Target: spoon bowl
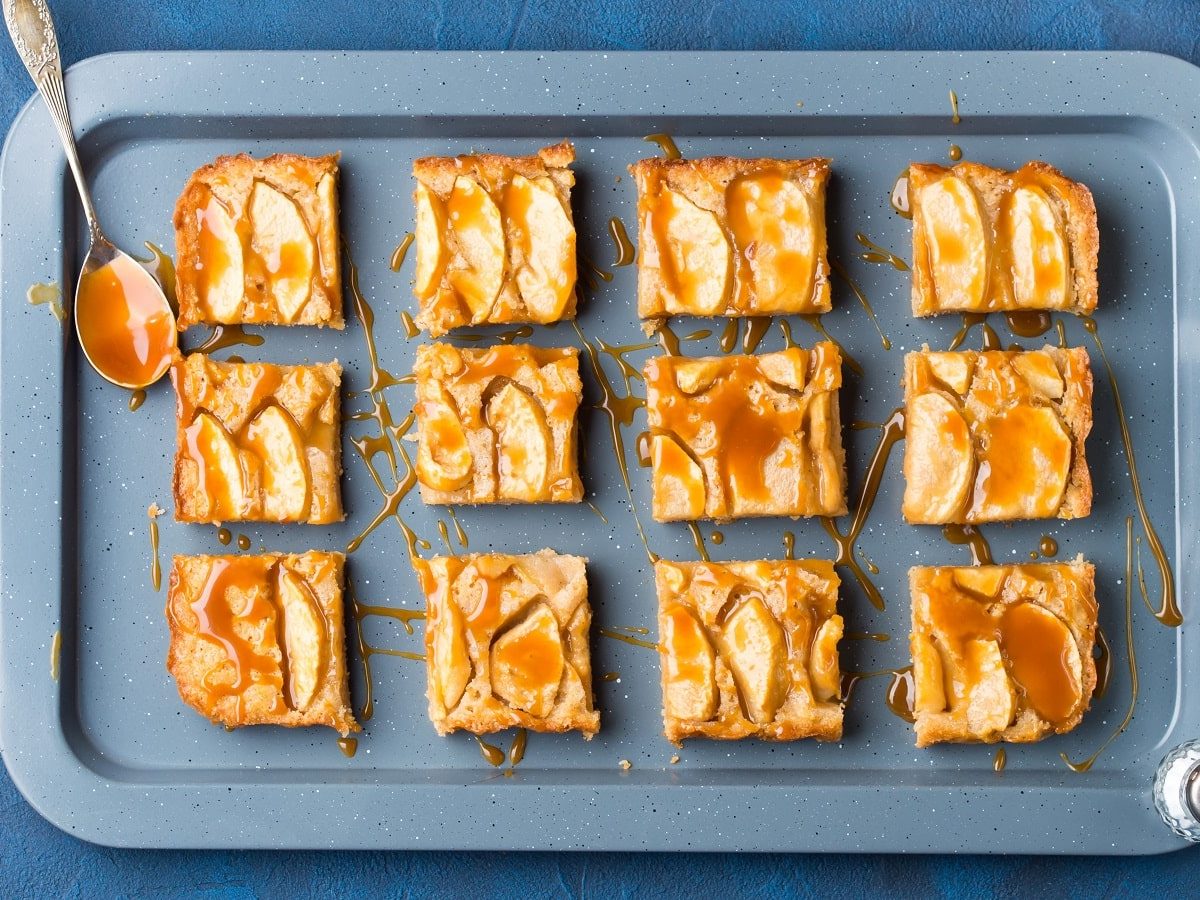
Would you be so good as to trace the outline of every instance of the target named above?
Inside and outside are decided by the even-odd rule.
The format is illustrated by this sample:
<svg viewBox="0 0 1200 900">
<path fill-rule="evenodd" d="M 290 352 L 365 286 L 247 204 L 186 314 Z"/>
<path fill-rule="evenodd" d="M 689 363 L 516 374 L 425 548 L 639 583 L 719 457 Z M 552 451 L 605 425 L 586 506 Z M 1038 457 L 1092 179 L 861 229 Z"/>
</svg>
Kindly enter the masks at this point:
<svg viewBox="0 0 1200 900">
<path fill-rule="evenodd" d="M 78 155 L 65 96 L 58 44 L 53 21 L 45 0 L 3 0 L 5 20 L 15 48 L 50 111 L 78 189 L 89 228 L 91 245 L 75 287 L 74 319 L 77 335 L 87 360 L 100 375 L 112 383 L 130 389 L 146 388 L 164 375 L 177 351 L 177 333 L 174 313 L 161 287 L 135 259 L 117 248 L 101 230 Z"/>
</svg>

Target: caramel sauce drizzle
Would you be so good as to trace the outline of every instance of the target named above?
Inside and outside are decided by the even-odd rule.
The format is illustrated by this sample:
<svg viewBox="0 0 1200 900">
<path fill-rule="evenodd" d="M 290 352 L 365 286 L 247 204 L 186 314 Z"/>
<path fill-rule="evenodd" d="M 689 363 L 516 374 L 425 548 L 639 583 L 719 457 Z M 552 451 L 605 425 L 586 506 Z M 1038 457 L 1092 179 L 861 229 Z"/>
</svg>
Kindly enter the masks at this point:
<svg viewBox="0 0 1200 900">
<path fill-rule="evenodd" d="M 771 326 L 772 321 L 770 317 L 760 316 L 747 319 L 745 331 L 743 335 L 741 344 L 743 353 L 750 354 L 755 352 Z"/>
<path fill-rule="evenodd" d="M 888 633 L 880 632 L 849 632 L 844 635 L 844 640 L 868 640 L 880 643 L 889 642 L 891 638 Z"/>
<path fill-rule="evenodd" d="M 142 406 L 146 398 L 147 394 L 145 389 L 138 389 L 130 392 L 128 404 L 128 408 L 130 412 L 135 412 Z"/>
<path fill-rule="evenodd" d="M 636 646 L 654 650 L 662 650 L 659 644 L 641 639 L 631 634 L 626 634 L 614 629 L 600 628 L 596 631 L 602 636 Z M 648 629 L 637 630 L 637 633 L 648 633 Z"/>
<path fill-rule="evenodd" d="M 1001 747 L 996 750 L 993 759 L 993 770 L 997 773 L 1003 772 L 1006 766 L 1007 760 L 1007 754 L 1005 748 Z"/>
<path fill-rule="evenodd" d="M 890 339 L 886 336 L 871 304 L 860 287 L 851 277 L 839 261 L 829 258 L 830 268 L 846 282 L 867 314 L 878 333 L 884 350 L 889 352 L 892 346 Z"/>
<path fill-rule="evenodd" d="M 662 350 L 668 355 L 677 356 L 683 355 L 681 351 L 681 342 L 696 341 L 706 339 L 712 335 L 712 331 L 708 329 L 702 329 L 694 331 L 680 338 L 671 328 L 668 322 L 664 319 L 656 326 L 655 335 Z"/>
<path fill-rule="evenodd" d="M 820 316 L 816 314 L 802 314 L 798 317 L 807 323 L 818 335 L 837 346 L 844 364 L 860 377 L 864 374 L 864 369 L 845 349 L 842 344 L 827 331 Z M 787 320 L 779 319 L 784 332 L 785 343 L 788 348 L 798 346 L 794 340 Z"/>
<path fill-rule="evenodd" d="M 604 524 L 609 524 L 609 521 L 605 515 L 593 501 L 589 500 L 585 500 L 586 505 L 589 507 Z"/>
<path fill-rule="evenodd" d="M 832 518 L 821 517 L 822 525 L 834 543 L 836 551 L 835 565 L 846 566 L 855 577 L 873 605 L 880 610 L 885 608 L 884 597 L 854 557 L 855 543 L 861 534 L 876 498 L 889 457 L 893 448 L 905 435 L 904 409 L 898 408 L 892 412 L 881 430 L 880 439 L 867 470 L 866 479 L 848 531 L 843 536 Z"/>
<path fill-rule="evenodd" d="M 409 636 L 415 633 L 412 621 L 425 619 L 425 611 L 360 603 L 352 585 L 348 580 L 345 594 L 355 626 L 358 654 L 364 678 L 364 697 L 358 716 L 359 722 L 367 722 L 372 718 L 374 708 L 373 685 L 371 658 L 377 654 L 424 661 L 424 655 L 401 650 L 377 647 L 368 642 L 365 635 L 364 621 L 371 616 L 387 617 L 400 622 Z"/>
<path fill-rule="evenodd" d="M 968 336 L 971 329 L 977 325 L 982 325 L 983 344 L 982 349 L 988 351 L 1003 349 L 1002 343 L 996 333 L 987 322 L 987 314 L 975 313 L 961 313 L 961 326 L 952 339 L 948 349 L 952 351 L 958 348 Z"/>
<path fill-rule="evenodd" d="M 178 306 L 176 290 L 176 275 L 174 261 L 171 256 L 154 243 L 147 241 L 142 243 L 151 256 L 145 257 L 134 257 L 159 285 L 163 292 L 173 312 L 178 314 Z"/>
<path fill-rule="evenodd" d="M 1139 675 L 1137 667 L 1133 628 L 1133 604 L 1132 600 L 1133 580 L 1133 516 L 1126 516 L 1125 618 L 1126 647 L 1131 684 L 1131 697 L 1126 715 L 1118 726 L 1093 754 L 1077 763 L 1071 761 L 1065 753 L 1060 753 L 1060 758 L 1073 772 L 1080 773 L 1089 771 L 1100 756 L 1116 738 L 1124 732 L 1132 721 L 1139 693 Z M 1104 641 L 1103 648 L 1107 657 L 1108 645 Z M 1104 678 L 1104 687 L 1108 686 L 1108 674 Z M 1097 687 L 1099 688 L 1100 680 L 1098 674 Z"/>
<path fill-rule="evenodd" d="M 440 518 L 437 523 L 439 534 L 448 553 L 453 554 L 453 549 L 450 540 L 448 527 L 445 521 Z"/>
<path fill-rule="evenodd" d="M 718 530 L 714 530 L 710 535 L 710 539 L 714 545 L 721 545 L 724 541 L 724 533 Z"/>
<path fill-rule="evenodd" d="M 60 671 L 61 649 L 62 639 L 61 630 L 56 630 L 51 641 L 49 655 L 49 663 L 51 679 L 57 682 L 60 676 Z"/>
<path fill-rule="evenodd" d="M 625 396 L 618 394 L 602 365 L 597 347 L 587 339 L 577 322 L 572 321 L 572 326 L 580 340 L 589 365 L 602 393 L 602 398 L 598 407 L 608 418 L 613 449 L 626 491 L 629 505 L 638 533 L 651 564 L 660 558 L 651 549 L 639 516 L 633 496 L 626 457 L 623 428 L 631 426 L 635 412 L 645 406 L 645 399 L 632 394 L 631 377 L 623 365 L 622 371 L 626 387 Z"/>
<path fill-rule="evenodd" d="M 911 665 L 892 671 L 887 694 L 887 704 L 890 711 L 898 717 L 911 724 L 915 721 L 914 703 L 915 695 L 915 686 L 913 678 L 913 669 Z"/>
<path fill-rule="evenodd" d="M 420 330 L 412 316 L 408 311 L 402 311 L 400 315 L 402 326 L 404 330 L 406 338 L 410 340 L 420 335 Z"/>
<path fill-rule="evenodd" d="M 957 125 L 961 123 L 961 118 L 959 112 L 959 104 L 958 97 L 955 91 L 952 88 L 949 92 L 949 97 L 952 113 L 951 120 L 952 124 Z"/>
<path fill-rule="evenodd" d="M 671 135 L 664 133 L 649 134 L 642 139 L 646 142 L 653 143 L 657 145 L 664 156 L 669 160 L 677 160 L 683 157 Z"/>
<path fill-rule="evenodd" d="M 620 674 L 617 670 L 604 673 L 601 677 L 601 680 L 605 682 L 614 682 L 620 680 Z"/>
<path fill-rule="evenodd" d="M 782 538 L 782 542 L 785 552 L 785 559 L 790 560 L 795 560 L 795 534 L 790 531 L 784 531 Z"/>
<path fill-rule="evenodd" d="M 685 523 L 691 534 L 695 548 L 701 559 L 706 562 L 710 562 L 711 560 L 705 544 L 703 536 L 697 523 L 693 521 Z"/>
<path fill-rule="evenodd" d="M 740 320 L 736 318 L 730 318 L 722 330 L 719 340 L 720 349 L 727 354 L 732 352 L 735 348 L 738 341 Z"/>
<path fill-rule="evenodd" d="M 849 703 L 854 690 L 860 682 L 876 677 L 887 676 L 894 680 L 902 677 L 904 672 L 909 672 L 911 677 L 911 666 L 897 669 L 882 669 L 858 672 L 845 670 L 841 671 L 840 699 L 843 708 Z M 889 695 L 892 687 L 889 683 Z"/>
<path fill-rule="evenodd" d="M 1043 535 L 1039 543 L 1038 551 L 1042 557 L 1049 558 L 1055 557 L 1058 554 L 1059 546 L 1056 540 L 1052 537 L 1048 535 Z"/>
<path fill-rule="evenodd" d="M 518 728 L 509 749 L 508 758 L 511 766 L 515 768 L 523 759 L 526 751 L 528 736 L 527 728 Z"/>
<path fill-rule="evenodd" d="M 856 232 L 855 237 L 857 242 L 866 249 L 858 254 L 859 258 L 867 262 L 877 264 L 889 264 L 898 271 L 906 272 L 911 269 L 905 260 L 883 247 L 874 242 L 862 232 Z"/>
<path fill-rule="evenodd" d="M 499 767 L 504 763 L 506 756 L 503 750 L 499 747 L 485 741 L 478 735 L 473 736 L 477 743 L 482 757 L 491 765 L 495 767 Z"/>
<path fill-rule="evenodd" d="M 265 342 L 262 335 L 246 333 L 242 325 L 231 324 L 212 326 L 208 337 L 191 352 L 210 353 L 236 345 L 260 346 Z"/>
<path fill-rule="evenodd" d="M 217 540 L 223 545 L 229 545 L 232 540 L 232 533 L 227 527 L 221 527 L 217 529 Z"/>
<path fill-rule="evenodd" d="M 356 738 L 350 737 L 339 738 L 336 743 L 339 749 L 347 758 L 351 758 L 355 756 L 357 750 L 358 742 Z"/>
<path fill-rule="evenodd" d="M 414 233 L 408 232 L 394 250 L 390 258 L 389 265 L 392 272 L 398 273 L 402 267 L 415 238 Z"/>
<path fill-rule="evenodd" d="M 636 260 L 636 249 L 629 236 L 622 220 L 614 215 L 609 221 L 609 233 L 612 238 L 616 252 L 616 258 L 612 265 L 616 267 L 624 267 L 633 264 Z"/>
<path fill-rule="evenodd" d="M 971 552 L 972 566 L 993 565 L 993 560 L 989 544 L 980 529 L 973 525 L 965 525 L 949 524 L 942 527 L 942 535 L 949 543 L 959 546 L 967 546 Z"/>
<path fill-rule="evenodd" d="M 1138 514 L 1148 544 L 1160 573 L 1161 587 L 1161 597 L 1158 609 L 1147 603 L 1152 615 L 1162 624 L 1169 627 L 1179 627 L 1183 622 L 1183 617 L 1176 598 L 1175 577 L 1163 545 L 1151 521 L 1145 504 L 1136 463 L 1131 433 L 1114 371 L 1110 363 L 1101 340 L 1095 320 L 1088 316 L 1081 316 L 1084 326 L 1093 338 L 1105 367 L 1110 385 L 1129 471 L 1130 479 Z"/>
<path fill-rule="evenodd" d="M 464 549 L 469 548 L 469 540 L 465 530 L 457 517 L 454 507 L 448 507 L 448 512 L 455 531 L 455 537 L 459 545 Z"/>
<path fill-rule="evenodd" d="M 240 550 L 247 551 L 251 548 L 251 540 L 246 534 L 239 534 L 237 540 L 237 545 Z"/>
<path fill-rule="evenodd" d="M 161 588 L 161 566 L 159 556 L 159 530 L 156 518 L 164 512 L 155 503 L 151 503 L 147 509 L 151 550 L 150 580 L 153 588 L 157 593 Z"/>
<path fill-rule="evenodd" d="M 961 148 L 956 144 L 950 144 L 948 151 L 948 156 L 951 161 L 961 161 L 963 153 Z"/>
<path fill-rule="evenodd" d="M 1094 699 L 1101 699 L 1106 693 L 1111 680 L 1112 668 L 1112 654 L 1111 647 L 1106 636 L 1101 628 L 1097 626 L 1096 635 L 1096 641 L 1094 653 L 1097 679 L 1093 694 Z"/>
<path fill-rule="evenodd" d="M 889 197 L 889 202 L 896 214 L 906 219 L 912 219 L 913 214 L 911 208 L 908 192 L 908 172 L 907 167 L 897 178 Z"/>
<path fill-rule="evenodd" d="M 1058 347 L 1062 349 L 1067 349 L 1067 340 L 1065 332 L 1065 327 L 1063 321 L 1060 319 L 1055 322 L 1058 340 Z"/>
<path fill-rule="evenodd" d="M 1018 310 L 1005 312 L 1004 317 L 1010 331 L 1014 334 L 1022 337 L 1031 338 L 1039 337 L 1046 333 L 1055 324 L 1049 312 L 1038 310 Z"/>
<path fill-rule="evenodd" d="M 586 278 L 584 285 L 588 290 L 595 291 L 599 288 L 599 281 L 607 283 L 613 280 L 613 274 L 598 265 L 584 254 L 579 252 L 579 259 L 583 264 L 582 274 Z"/>
<path fill-rule="evenodd" d="M 522 325 L 517 327 L 499 332 L 495 334 L 457 333 L 452 336 L 456 339 L 462 341 L 474 343 L 485 341 L 495 344 L 512 344 L 516 339 L 530 337 L 534 332 L 532 325 Z"/>
<path fill-rule="evenodd" d="M 870 574 L 875 575 L 879 574 L 880 570 L 876 564 L 869 558 L 863 549 L 860 546 L 857 550 L 859 558 L 860 558 Z"/>
<path fill-rule="evenodd" d="M 28 288 L 26 294 L 27 302 L 32 306 L 45 305 L 57 321 L 62 324 L 65 320 L 66 314 L 62 299 L 61 289 L 54 281 L 44 283 L 35 283 Z"/>
</svg>

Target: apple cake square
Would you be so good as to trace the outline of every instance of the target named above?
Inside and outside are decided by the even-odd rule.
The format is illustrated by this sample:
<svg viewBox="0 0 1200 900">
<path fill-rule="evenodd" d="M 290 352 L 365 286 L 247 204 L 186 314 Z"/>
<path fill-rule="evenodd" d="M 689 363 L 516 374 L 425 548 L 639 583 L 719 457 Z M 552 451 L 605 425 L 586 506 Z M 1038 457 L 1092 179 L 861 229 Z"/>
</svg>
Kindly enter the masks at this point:
<svg viewBox="0 0 1200 900">
<path fill-rule="evenodd" d="M 965 161 L 949 169 L 935 164 L 913 163 L 908 169 L 908 197 L 913 220 L 912 308 L 917 317 L 952 312 L 986 312 L 1024 310 L 1060 310 L 1086 314 L 1094 311 L 1098 297 L 1097 270 L 1099 236 L 1095 206 L 1089 189 L 1042 161 L 1031 161 L 1012 173 Z"/>
<path fill-rule="evenodd" d="M 668 356 L 652 358 L 645 364 L 650 459 L 653 485 L 652 513 L 657 521 L 708 519 L 723 520 L 760 516 L 836 516 L 846 513 L 845 460 L 841 437 L 838 395 L 842 377 L 840 352 L 835 344 L 821 341 L 810 350 L 792 348 L 767 354 L 693 358 Z"/>
<path fill-rule="evenodd" d="M 195 324 L 260 324 L 344 327 L 340 272 L 337 186 L 338 154 L 314 157 L 278 153 L 261 160 L 242 155 L 221 157 L 193 173 L 176 203 L 174 218 L 177 251 L 176 288 L 179 307 L 178 326 L 181 331 Z"/>
<path fill-rule="evenodd" d="M 1084 444 L 1092 424 L 1092 377 L 1087 352 L 1082 348 L 1063 349 L 1049 346 L 1037 351 L 1004 351 L 912 352 L 905 357 L 905 436 L 903 515 L 912 524 L 960 524 L 1055 517 L 1072 520 L 1090 514 L 1092 491 Z"/>
<path fill-rule="evenodd" d="M 203 354 L 192 354 L 177 361 L 170 370 L 177 397 L 177 448 L 174 464 L 173 489 L 176 521 L 219 524 L 228 521 L 326 524 L 341 521 L 340 365 L 336 362 L 296 366 L 215 361 Z"/>
<path fill-rule="evenodd" d="M 459 326 L 516 323 L 547 324 L 576 316 L 576 236 L 570 203 L 574 174 L 569 167 L 575 157 L 573 144 L 564 142 L 538 151 L 535 155 L 514 157 L 487 154 L 421 158 L 414 161 L 417 254 L 414 291 L 420 309 L 415 322 L 435 338 Z"/>
<path fill-rule="evenodd" d="M 167 665 L 184 702 L 215 723 L 230 727 L 264 724 L 290 726 L 326 725 L 343 735 L 360 730 L 351 708 L 346 664 L 343 598 L 343 554 L 311 551 L 300 554 L 276 554 L 228 556 L 174 556 L 170 575 L 166 615 L 171 635 Z"/>
<path fill-rule="evenodd" d="M 911 650 L 913 663 L 915 733 L 918 748 L 941 742 L 1030 742 L 1077 727 L 1089 705 L 1097 678 L 1093 655 L 1097 618 L 1093 565 L 1079 559 L 1070 563 L 911 568 L 909 575 L 912 604 Z"/>
<path fill-rule="evenodd" d="M 676 742 L 695 735 L 726 740 L 753 736 L 778 741 L 814 737 L 825 741 L 841 738 L 843 718 L 838 644 L 843 634 L 843 618 L 836 612 L 840 581 L 831 562 L 786 560 L 720 563 L 659 561 L 655 564 L 665 737 Z"/>
<path fill-rule="evenodd" d="M 828 159 L 779 160 L 714 157 L 691 160 L 648 158 L 629 166 L 638 190 L 638 312 L 643 319 L 659 319 L 675 315 L 731 317 L 828 312 L 831 307 L 825 223 L 825 191 L 831 168 Z"/>
<path fill-rule="evenodd" d="M 543 348 L 527 345 L 507 345 L 469 349 L 439 343 L 418 347 L 415 365 L 418 438 L 416 472 L 425 504 L 580 502 L 584 493 L 577 466 L 576 423 L 582 388 L 576 348 Z"/>
<path fill-rule="evenodd" d="M 599 714 L 593 704 L 589 637 L 590 615 L 584 558 L 544 550 L 532 555 L 481 554 L 434 558 L 419 569 L 427 604 L 425 635 L 430 719 L 440 735 L 463 730 L 479 735 L 517 726 L 540 732 L 580 731 L 588 740 L 599 730 Z"/>
</svg>

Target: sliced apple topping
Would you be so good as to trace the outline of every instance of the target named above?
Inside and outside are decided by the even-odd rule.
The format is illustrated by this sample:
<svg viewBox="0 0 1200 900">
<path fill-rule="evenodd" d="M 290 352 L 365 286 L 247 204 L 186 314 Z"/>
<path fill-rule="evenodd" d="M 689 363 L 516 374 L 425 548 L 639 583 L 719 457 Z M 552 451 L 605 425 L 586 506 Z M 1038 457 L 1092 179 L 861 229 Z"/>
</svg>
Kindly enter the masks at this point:
<svg viewBox="0 0 1200 900">
<path fill-rule="evenodd" d="M 463 487 L 471 479 L 473 460 L 466 434 L 452 399 L 443 387 L 438 386 L 436 396 L 420 399 L 418 407 L 420 426 L 416 469 L 419 481 L 425 486 L 437 491 L 453 491 Z"/>
<path fill-rule="evenodd" d="M 1033 603 L 1023 602 L 1007 607 L 1001 619 L 1001 640 L 1012 678 L 1021 689 L 1028 704 L 1041 718 L 1053 724 L 1065 723 L 1073 716 L 1082 697 L 1082 662 L 1077 642 L 1066 624 L 1051 611 Z"/>
<path fill-rule="evenodd" d="M 968 665 L 974 677 L 970 680 L 967 697 L 966 718 L 973 733 L 985 739 L 1007 728 L 1016 713 L 1016 699 L 1011 682 L 1006 671 L 1000 648 L 996 641 L 975 639 L 969 642 L 966 648 Z"/>
<path fill-rule="evenodd" d="M 311 494 L 311 481 L 304 442 L 292 417 L 278 406 L 268 405 L 247 426 L 245 444 L 262 462 L 263 511 L 266 518 L 275 521 L 294 522 L 305 518 L 309 511 Z"/>
<path fill-rule="evenodd" d="M 416 264 L 415 268 L 414 291 L 418 298 L 427 299 L 436 292 L 444 274 L 449 257 L 449 251 L 445 243 L 446 213 L 442 200 L 423 184 L 418 183 L 414 196 L 415 214 Z"/>
<path fill-rule="evenodd" d="M 266 183 L 260 181 L 255 183 L 250 199 L 251 246 L 269 274 L 271 294 L 284 322 L 293 321 L 310 296 L 314 270 L 315 244 L 296 201 Z"/>
<path fill-rule="evenodd" d="M 950 390 L 961 397 L 966 395 L 970 386 L 972 374 L 972 358 L 969 354 L 956 352 L 924 354 L 924 358 L 933 377 Z"/>
<path fill-rule="evenodd" d="M 307 583 L 293 571 L 281 565 L 278 571 L 277 592 L 286 656 L 288 706 L 294 710 L 303 711 L 309 706 L 319 690 L 327 661 L 327 631 L 324 615 L 318 600 Z"/>
<path fill-rule="evenodd" d="M 468 268 L 452 270 L 449 275 L 450 282 L 470 310 L 473 323 L 485 321 L 493 307 L 502 285 L 505 265 L 505 237 L 500 211 L 488 192 L 471 178 L 458 175 L 447 202 L 448 220 Z"/>
<path fill-rule="evenodd" d="M 1048 353 L 1041 351 L 1034 351 L 1016 354 L 1011 359 L 1012 366 L 1035 392 L 1051 400 L 1056 400 L 1062 398 L 1065 388 L 1065 384 L 1054 360 Z"/>
<path fill-rule="evenodd" d="M 510 381 L 491 397 L 487 407 L 487 420 L 497 437 L 497 481 L 499 498 L 531 502 L 544 497 L 550 468 L 553 440 L 540 405 L 522 388 Z"/>
<path fill-rule="evenodd" d="M 922 634 L 914 633 L 911 640 L 911 649 L 913 657 L 913 680 L 915 693 L 913 708 L 916 713 L 944 711 L 947 705 L 942 657 L 930 638 Z"/>
<path fill-rule="evenodd" d="M 822 509 L 832 511 L 840 508 L 844 501 L 843 467 L 833 450 L 835 443 L 835 424 L 834 407 L 836 394 L 831 391 L 812 395 L 808 407 L 808 420 L 811 449 L 816 472 L 819 502 Z"/>
<path fill-rule="evenodd" d="M 674 366 L 675 382 L 680 391 L 690 396 L 694 396 L 710 389 L 720 374 L 722 366 L 719 361 L 708 359 L 679 359 Z"/>
<path fill-rule="evenodd" d="M 988 245 L 978 199 L 973 189 L 960 177 L 948 175 L 922 188 L 918 203 L 919 213 L 926 240 L 933 283 L 939 306 L 944 309 L 979 310 L 984 308 L 987 283 Z"/>
<path fill-rule="evenodd" d="M 838 654 L 838 644 L 843 635 L 844 622 L 841 616 L 836 614 L 821 624 L 812 642 L 809 669 L 810 680 L 814 698 L 819 702 L 826 702 L 838 699 L 841 692 L 840 669 Z"/>
<path fill-rule="evenodd" d="M 715 315 L 723 309 L 729 289 L 732 271 L 732 248 L 715 214 L 697 206 L 684 196 L 665 188 L 658 199 L 658 207 L 654 213 L 657 237 L 660 243 L 662 259 L 667 263 L 665 275 L 677 294 L 679 308 L 702 315 Z"/>
<path fill-rule="evenodd" d="M 932 392 L 918 395 L 909 402 L 906 411 L 906 445 L 904 465 L 906 484 L 904 500 L 904 513 L 909 522 L 940 523 L 954 521 L 960 514 L 970 490 L 974 463 L 971 439 L 966 421 L 951 401 L 943 394 Z"/>
<path fill-rule="evenodd" d="M 811 295 L 816 260 L 815 233 L 812 209 L 808 197 L 795 183 L 776 174 L 763 174 L 739 178 L 730 183 L 726 196 L 729 223 L 739 252 L 750 270 L 758 310 L 765 312 L 786 311 L 796 296 L 807 298 Z"/>
<path fill-rule="evenodd" d="M 502 633 L 492 644 L 490 656 L 492 689 L 496 695 L 512 707 L 526 712 L 536 717 L 544 717 L 552 711 L 565 667 L 565 658 L 557 619 L 545 603 L 538 601 L 520 622 Z"/>
<path fill-rule="evenodd" d="M 1069 291 L 1068 248 L 1051 200 L 1041 188 L 1025 186 L 1014 191 L 1006 208 L 1006 219 L 1011 264 L 1013 299 L 1019 307 L 1043 309 L 1061 309 L 1067 306 Z"/>
<path fill-rule="evenodd" d="M 982 597 L 993 598 L 999 595 L 1006 579 L 1009 570 L 1004 566 L 985 566 L 959 567 L 953 570 L 953 580 L 961 588 L 968 592 Z"/>
<path fill-rule="evenodd" d="M 198 239 L 199 293 L 201 302 L 213 319 L 223 322 L 236 321 L 244 297 L 244 263 L 242 246 L 233 218 L 225 206 L 210 192 L 205 208 L 197 214 L 199 228 Z"/>
<path fill-rule="evenodd" d="M 760 371 L 770 381 L 779 388 L 794 391 L 803 391 L 807 381 L 808 361 L 804 352 L 798 348 L 790 348 L 789 350 L 761 355 L 757 360 Z"/>
<path fill-rule="evenodd" d="M 696 519 L 705 514 L 706 491 L 703 471 L 697 462 L 687 453 L 673 436 L 665 434 L 655 434 L 652 438 L 652 465 L 655 505 L 674 510 L 680 510 L 681 518 Z"/>
<path fill-rule="evenodd" d="M 522 297 L 534 320 L 545 323 L 559 319 L 573 289 L 576 275 L 576 239 L 573 225 L 551 179 L 545 176 L 529 179 L 516 174 L 504 192 L 504 214 L 510 237 L 521 258 L 521 264 L 514 274 Z"/>
<path fill-rule="evenodd" d="M 208 518 L 214 521 L 243 517 L 249 513 L 250 504 L 238 451 L 226 429 L 214 416 L 201 412 L 184 433 L 189 456 L 197 464 L 199 489 L 208 501 Z"/>
<path fill-rule="evenodd" d="M 787 651 L 783 630 L 759 595 L 754 594 L 747 597 L 727 618 L 721 634 L 723 655 L 733 674 L 748 716 L 754 722 L 761 725 L 770 723 L 786 697 L 789 685 L 786 661 Z"/>
<path fill-rule="evenodd" d="M 1050 517 L 1057 513 L 1067 486 L 1072 454 L 1071 438 L 1055 411 L 1049 408 L 1019 405 L 980 423 L 978 430 L 980 445 L 980 462 L 971 517 L 974 521 Z"/>
<path fill-rule="evenodd" d="M 454 710 L 459 703 L 473 674 L 473 670 L 466 642 L 461 611 L 452 600 L 437 604 L 430 626 L 431 630 L 429 648 L 432 671 L 436 673 L 442 704 L 447 712 Z"/>
<path fill-rule="evenodd" d="M 664 709 L 667 715 L 678 719 L 694 721 L 708 721 L 716 715 L 718 704 L 715 654 L 705 631 L 693 613 L 682 604 L 673 604 L 663 611 L 660 624 L 664 655 L 663 664 Z"/>
</svg>

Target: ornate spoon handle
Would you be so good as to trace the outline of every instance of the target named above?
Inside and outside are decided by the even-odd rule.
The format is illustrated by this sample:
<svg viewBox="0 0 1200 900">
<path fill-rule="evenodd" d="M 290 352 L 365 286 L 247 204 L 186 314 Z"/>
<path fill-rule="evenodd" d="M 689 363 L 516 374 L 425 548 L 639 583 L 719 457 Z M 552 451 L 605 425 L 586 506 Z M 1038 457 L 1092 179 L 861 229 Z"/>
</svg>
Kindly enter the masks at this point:
<svg viewBox="0 0 1200 900">
<path fill-rule="evenodd" d="M 4 0 L 4 16 L 13 44 L 47 106 L 60 137 L 84 207 L 85 213 L 93 239 L 101 235 L 94 206 L 84 177 L 76 146 L 65 95 L 58 43 L 52 16 L 45 0 Z"/>
</svg>

